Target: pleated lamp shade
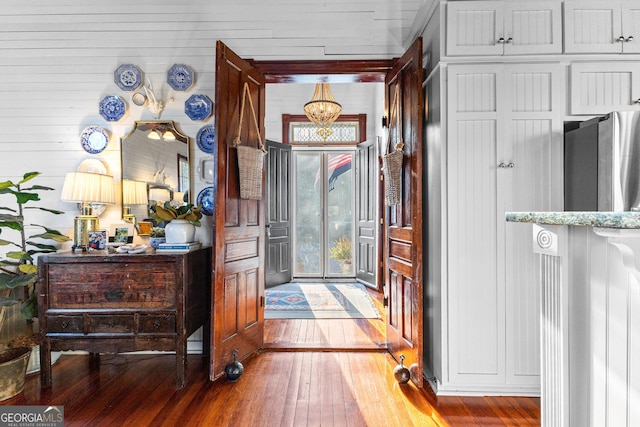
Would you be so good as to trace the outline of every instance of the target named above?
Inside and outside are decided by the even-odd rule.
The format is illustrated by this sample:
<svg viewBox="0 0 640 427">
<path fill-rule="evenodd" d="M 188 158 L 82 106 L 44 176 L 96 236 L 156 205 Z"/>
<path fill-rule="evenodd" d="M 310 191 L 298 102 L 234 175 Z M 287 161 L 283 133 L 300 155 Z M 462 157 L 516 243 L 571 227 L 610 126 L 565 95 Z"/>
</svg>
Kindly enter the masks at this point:
<svg viewBox="0 0 640 427">
<path fill-rule="evenodd" d="M 69 172 L 66 176 L 62 190 L 61 201 L 84 203 L 96 203 L 115 204 L 115 193 L 113 176 L 108 175 L 83 172 Z"/>
<path fill-rule="evenodd" d="M 123 205 L 146 205 L 148 202 L 148 197 L 147 186 L 146 182 L 141 181 L 129 180 L 125 179 L 123 182 Z"/>
</svg>

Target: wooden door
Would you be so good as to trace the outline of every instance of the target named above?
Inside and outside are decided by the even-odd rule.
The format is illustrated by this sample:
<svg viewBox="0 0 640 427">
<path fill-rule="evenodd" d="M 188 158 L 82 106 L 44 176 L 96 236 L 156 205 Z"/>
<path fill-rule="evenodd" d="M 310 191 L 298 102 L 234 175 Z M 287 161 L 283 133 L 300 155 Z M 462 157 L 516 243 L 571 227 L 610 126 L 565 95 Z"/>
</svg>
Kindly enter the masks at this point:
<svg viewBox="0 0 640 427">
<path fill-rule="evenodd" d="M 377 188 L 377 172 L 378 164 L 376 146 L 373 142 L 359 143 L 356 153 L 356 245 L 357 251 L 355 251 L 356 278 L 370 287 L 377 288 L 376 277 L 378 258 L 376 248 L 376 238 L 378 226 L 378 213 L 376 200 Z"/>
<path fill-rule="evenodd" d="M 292 279 L 292 251 L 290 207 L 291 189 L 290 183 L 291 165 L 291 145 L 267 141 L 267 151 L 268 149 L 266 176 L 266 252 L 265 267 L 266 273 L 264 286 L 269 287 L 288 282 Z"/>
<path fill-rule="evenodd" d="M 395 64 L 387 75 L 386 84 L 387 117 L 390 117 L 391 102 L 394 98 L 395 90 L 399 89 L 399 110 L 400 126 L 389 121 L 391 140 L 389 146 L 393 147 L 397 141 L 398 133 L 402 135 L 404 146 L 404 153 L 400 204 L 385 208 L 384 220 L 385 224 L 384 235 L 385 296 L 388 303 L 387 310 L 387 334 L 389 351 L 398 362 L 403 354 L 405 366 L 409 367 L 413 381 L 421 388 L 423 381 L 423 245 L 422 226 L 423 198 L 422 183 L 423 177 L 422 122 L 424 106 L 422 83 L 422 40 L 420 37 Z"/>
<path fill-rule="evenodd" d="M 264 136 L 265 81 L 262 75 L 218 40 L 216 48 L 215 118 L 216 130 L 214 180 L 216 214 L 214 218 L 213 231 L 212 298 L 211 317 L 213 338 L 211 346 L 210 379 L 213 380 L 223 374 L 225 365 L 233 360 L 233 354 L 236 350 L 238 360 L 243 360 L 261 348 L 263 342 L 264 308 L 260 304 L 264 291 L 264 231 L 265 221 L 263 200 L 246 200 L 240 198 L 237 152 L 233 145 L 233 141 L 237 134 L 240 117 L 240 108 L 244 85 L 248 84 L 251 97 L 261 132 Z M 241 143 L 258 147 L 258 132 L 255 127 L 248 98 L 243 117 Z"/>
</svg>

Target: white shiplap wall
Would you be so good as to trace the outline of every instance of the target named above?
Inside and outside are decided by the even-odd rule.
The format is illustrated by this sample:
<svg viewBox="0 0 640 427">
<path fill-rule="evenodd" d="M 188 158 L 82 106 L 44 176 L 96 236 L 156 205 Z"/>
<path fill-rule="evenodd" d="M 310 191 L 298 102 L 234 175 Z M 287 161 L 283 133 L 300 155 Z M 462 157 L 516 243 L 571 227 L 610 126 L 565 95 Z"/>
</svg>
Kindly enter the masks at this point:
<svg viewBox="0 0 640 427">
<path fill-rule="evenodd" d="M 183 132 L 194 138 L 200 127 L 214 121 L 193 122 L 184 113 L 184 100 L 193 93 L 203 93 L 214 99 L 214 72 L 215 40 L 222 40 L 242 57 L 258 59 L 378 59 L 398 56 L 403 52 L 402 41 L 423 1 L 397 0 L 374 1 L 356 0 L 333 0 L 318 2 L 307 0 L 237 0 L 233 2 L 216 0 L 128 0 L 95 1 L 77 0 L 11 2 L 3 0 L 0 14 L 0 179 L 16 179 L 27 171 L 36 170 L 44 173 L 39 182 L 57 189 L 44 195 L 42 205 L 66 211 L 66 215 L 34 219 L 71 235 L 75 205 L 59 201 L 59 195 L 66 172 L 74 170 L 84 158 L 97 157 L 105 162 L 119 184 L 120 180 L 120 137 L 129 132 L 134 121 L 153 119 L 148 110 L 130 103 L 130 93 L 121 91 L 114 83 L 113 72 L 121 63 L 135 63 L 151 81 L 158 94 L 165 100 L 172 99 L 161 118 L 176 121 Z M 79 134 L 88 125 L 98 125 L 107 129 L 111 136 L 107 150 L 97 155 L 89 155 L 80 147 Z M 166 71 L 173 63 L 186 63 L 196 71 L 196 85 L 188 92 L 174 92 L 166 83 Z M 267 137 L 279 140 L 278 116 L 282 112 L 298 114 L 297 105 L 289 106 L 291 89 L 283 89 L 288 95 L 280 99 L 268 99 Z M 128 104 L 128 113 L 117 123 L 106 122 L 98 113 L 99 99 L 108 94 L 122 95 Z M 368 100 L 380 101 L 381 91 L 373 85 L 363 89 L 348 89 L 345 113 L 363 113 Z M 121 207 L 117 205 L 108 208 L 101 218 L 103 225 L 119 221 Z M 209 234 L 204 226 L 197 236 L 206 243 Z M 378 124 L 380 114 L 371 112 L 370 124 Z M 198 149 L 191 149 L 196 162 L 204 156 Z M 206 185 L 196 179 L 194 195 Z M 305 101 L 312 95 L 308 87 L 300 98 Z"/>
</svg>

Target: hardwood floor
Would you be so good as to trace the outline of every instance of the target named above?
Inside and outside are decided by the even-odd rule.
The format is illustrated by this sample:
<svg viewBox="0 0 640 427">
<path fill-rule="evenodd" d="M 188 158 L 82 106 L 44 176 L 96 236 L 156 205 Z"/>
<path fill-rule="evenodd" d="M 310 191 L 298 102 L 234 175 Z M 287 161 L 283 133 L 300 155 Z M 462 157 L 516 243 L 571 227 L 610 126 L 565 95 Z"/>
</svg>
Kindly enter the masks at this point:
<svg viewBox="0 0 640 427">
<path fill-rule="evenodd" d="M 393 372 L 396 362 L 380 347 L 384 340 L 384 321 L 360 319 L 356 321 L 328 319 L 320 321 L 267 320 L 265 326 L 266 350 L 244 362 L 244 375 L 234 384 L 223 378 L 215 382 L 208 381 L 208 360 L 198 355 L 188 355 L 187 386 L 179 391 L 175 387 L 175 356 L 167 354 L 104 355 L 98 358 L 81 355 L 63 355 L 53 367 L 53 382 L 51 388 L 41 388 L 39 374 L 28 375 L 24 393 L 0 405 L 64 405 L 65 426 L 213 426 L 217 427 L 330 426 L 383 427 L 408 426 L 540 426 L 540 400 L 535 398 L 491 397 L 437 397 L 410 384 L 401 386 L 394 381 Z"/>
<path fill-rule="evenodd" d="M 235 384 L 222 379 L 212 383 L 208 379 L 208 362 L 199 355 L 190 355 L 187 371 L 187 386 L 179 391 L 175 389 L 174 355 L 103 355 L 97 361 L 83 355 L 63 355 L 53 368 L 53 386 L 40 389 L 39 374 L 28 375 L 24 393 L 1 404 L 6 405 L 64 405 L 65 426 L 240 426 L 244 427 L 303 426 L 540 426 L 539 399 L 523 398 L 435 397 L 410 385 L 397 385 L 392 374 L 395 363 L 388 354 L 375 352 L 264 352 L 244 362 L 245 372 Z"/>
</svg>

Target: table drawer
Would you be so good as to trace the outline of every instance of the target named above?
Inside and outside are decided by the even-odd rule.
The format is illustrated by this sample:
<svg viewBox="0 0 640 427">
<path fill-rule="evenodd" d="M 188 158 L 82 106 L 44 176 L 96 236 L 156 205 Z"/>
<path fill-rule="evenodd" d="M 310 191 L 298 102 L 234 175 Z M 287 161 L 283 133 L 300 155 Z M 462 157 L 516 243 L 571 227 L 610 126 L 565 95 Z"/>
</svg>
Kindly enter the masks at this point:
<svg viewBox="0 0 640 427">
<path fill-rule="evenodd" d="M 139 315 L 138 332 L 141 333 L 176 333 L 176 320 L 175 315 Z"/>
<path fill-rule="evenodd" d="M 88 334 L 133 334 L 134 330 L 134 315 L 91 315 L 89 318 L 89 327 Z"/>
<path fill-rule="evenodd" d="M 50 264 L 48 268 L 47 285 L 49 292 L 49 307 L 58 309 L 71 308 L 85 309 L 126 308 L 170 309 L 176 307 L 176 284 L 181 273 L 176 267 L 176 263 L 166 262 L 149 262 L 147 263 L 89 263 L 67 264 Z"/>
<path fill-rule="evenodd" d="M 60 315 L 58 316 L 47 316 L 47 333 L 58 333 L 79 334 L 83 334 L 84 330 L 83 325 L 83 316 L 68 316 Z"/>
</svg>

